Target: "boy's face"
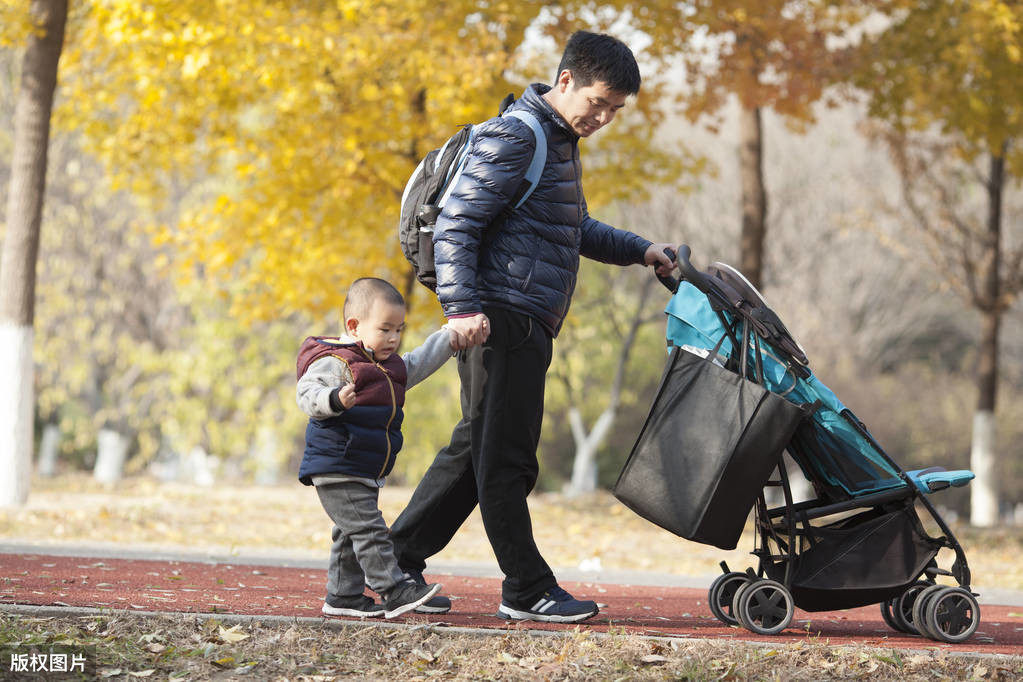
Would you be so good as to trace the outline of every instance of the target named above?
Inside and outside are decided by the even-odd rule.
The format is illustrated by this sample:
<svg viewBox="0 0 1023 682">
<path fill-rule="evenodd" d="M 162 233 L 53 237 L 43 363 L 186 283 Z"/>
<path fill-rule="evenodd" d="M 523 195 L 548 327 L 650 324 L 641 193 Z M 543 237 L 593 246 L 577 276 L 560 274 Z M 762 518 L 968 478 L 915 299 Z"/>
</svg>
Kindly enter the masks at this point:
<svg viewBox="0 0 1023 682">
<path fill-rule="evenodd" d="M 372 350 L 377 361 L 382 362 L 396 352 L 399 347 L 403 330 L 406 310 L 404 306 L 381 302 L 377 302 L 370 307 L 369 312 L 359 318 L 351 317 L 346 320 L 346 327 L 348 334 L 354 338 L 361 340 L 366 348 Z"/>
</svg>

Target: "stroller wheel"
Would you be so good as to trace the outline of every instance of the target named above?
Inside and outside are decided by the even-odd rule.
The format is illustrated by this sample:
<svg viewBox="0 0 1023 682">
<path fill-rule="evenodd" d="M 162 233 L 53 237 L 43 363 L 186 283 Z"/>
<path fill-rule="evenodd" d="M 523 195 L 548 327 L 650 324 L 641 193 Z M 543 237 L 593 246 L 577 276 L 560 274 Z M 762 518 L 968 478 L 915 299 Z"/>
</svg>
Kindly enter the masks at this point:
<svg viewBox="0 0 1023 682">
<path fill-rule="evenodd" d="M 911 634 L 920 634 L 913 622 L 913 606 L 916 599 L 922 591 L 934 584 L 926 581 L 918 581 L 902 592 L 904 593 L 894 600 L 893 617 L 898 624 L 901 631 Z"/>
<path fill-rule="evenodd" d="M 712 584 L 709 590 L 709 606 L 714 616 L 720 621 L 727 625 L 737 625 L 740 621 L 734 616 L 733 605 L 733 598 L 737 590 L 749 580 L 749 576 L 745 573 L 739 572 L 730 572 L 718 576 Z"/>
<path fill-rule="evenodd" d="M 932 599 L 936 595 L 948 587 L 945 585 L 933 584 L 919 592 L 913 604 L 912 611 L 912 622 L 921 635 L 936 640 L 940 639 L 937 633 L 930 628 L 926 615 Z"/>
<path fill-rule="evenodd" d="M 927 603 L 925 616 L 929 629 L 935 633 L 938 641 L 957 643 L 964 641 L 973 635 L 980 623 L 980 610 L 978 602 L 972 593 L 961 587 L 947 587 L 932 596 Z"/>
<path fill-rule="evenodd" d="M 895 605 L 897 601 L 897 598 L 886 600 L 880 603 L 880 610 L 884 621 L 890 628 L 899 632 L 904 632 L 899 624 L 896 620 L 894 613 Z"/>
<path fill-rule="evenodd" d="M 744 593 L 750 586 L 760 581 L 760 579 L 747 579 L 743 584 L 738 585 L 733 596 L 731 606 L 731 616 L 736 619 L 737 624 L 750 629 L 750 626 L 744 618 L 744 613 L 741 607 L 741 600 Z"/>
<path fill-rule="evenodd" d="M 765 579 L 749 583 L 740 591 L 737 615 L 745 626 L 754 633 L 762 635 L 774 635 L 786 628 L 790 624 L 794 614 L 794 603 L 790 591 L 779 582 Z"/>
</svg>

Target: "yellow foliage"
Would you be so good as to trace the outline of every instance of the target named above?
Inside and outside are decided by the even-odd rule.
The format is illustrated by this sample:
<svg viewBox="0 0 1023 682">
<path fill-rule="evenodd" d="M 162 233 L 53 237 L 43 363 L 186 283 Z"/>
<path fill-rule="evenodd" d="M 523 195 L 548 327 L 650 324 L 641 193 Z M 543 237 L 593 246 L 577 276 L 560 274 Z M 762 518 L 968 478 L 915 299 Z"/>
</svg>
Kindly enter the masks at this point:
<svg viewBox="0 0 1023 682">
<path fill-rule="evenodd" d="M 372 274 L 403 278 L 407 270 L 395 233 L 399 193 L 418 159 L 454 131 L 459 123 L 489 117 L 509 87 L 502 72 L 540 6 L 530 2 L 492 8 L 473 2 L 432 2 L 256 3 L 159 0 L 151 3 L 93 1 L 72 29 L 62 66 L 62 105 L 56 116 L 59 126 L 85 131 L 120 186 L 151 196 L 165 196 L 169 181 L 198 182 L 218 177 L 219 193 L 208 202 L 199 204 L 161 237 L 187 269 L 199 262 L 212 280 L 237 284 L 233 312 L 246 318 L 269 319 L 297 309 L 323 315 L 352 278 Z"/>
<path fill-rule="evenodd" d="M 1023 81 L 1023 4 L 1001 0 L 969 0 L 913 2 L 902 0 L 897 3 L 891 27 L 863 46 L 857 83 L 871 93 L 871 114 L 907 128 L 924 129 L 936 124 L 945 133 L 961 136 L 965 143 L 964 153 L 968 156 L 979 154 L 1000 154 L 1003 144 L 1023 135 L 1023 105 L 1015 94 Z M 1023 155 L 1016 145 L 1007 159 L 1009 172 L 1017 176 L 1023 175 Z"/>
<path fill-rule="evenodd" d="M 206 199 L 192 202 L 179 221 L 159 231 L 161 242 L 176 258 L 184 281 L 195 276 L 197 265 L 213 285 L 232 285 L 232 314 L 244 319 L 271 319 L 297 310 L 320 316 L 330 311 L 350 280 L 363 275 L 388 276 L 424 301 L 432 300 L 411 283 L 395 234 L 402 187 L 419 159 L 464 124 L 495 116 L 498 102 L 508 92 L 523 89 L 507 80 L 525 63 L 523 37 L 546 3 L 411 0 L 292 3 L 276 1 L 259 3 L 158 0 L 148 3 L 95 0 L 80 5 L 71 23 L 61 67 L 61 104 L 54 117 L 59 127 L 83 132 L 110 172 L 115 186 L 146 197 L 169 198 L 170 187 L 202 186 Z M 644 190 L 650 180 L 675 182 L 690 167 L 676 153 L 655 146 L 656 97 L 640 98 L 639 114 L 601 142 L 596 164 L 588 168 L 591 207 Z M 532 61 L 553 73 L 557 55 Z M 440 310 L 432 301 L 426 309 L 435 316 Z"/>
<path fill-rule="evenodd" d="M 22 45 L 32 30 L 32 25 L 29 10 L 29 4 L 22 0 L 0 0 L 0 47 L 9 47 Z"/>
</svg>

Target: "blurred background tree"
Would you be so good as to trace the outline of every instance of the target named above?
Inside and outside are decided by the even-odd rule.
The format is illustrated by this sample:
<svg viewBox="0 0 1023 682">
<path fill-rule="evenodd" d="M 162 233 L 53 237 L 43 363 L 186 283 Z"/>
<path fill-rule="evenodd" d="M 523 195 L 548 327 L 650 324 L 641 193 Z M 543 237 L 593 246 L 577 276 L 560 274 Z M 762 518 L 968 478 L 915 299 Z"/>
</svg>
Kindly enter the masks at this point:
<svg viewBox="0 0 1023 682">
<path fill-rule="evenodd" d="M 648 42 L 645 52 L 670 85 L 671 106 L 691 122 L 700 121 L 712 130 L 720 129 L 727 106 L 738 103 L 734 124 L 741 139 L 737 148 L 740 172 L 737 190 L 741 212 L 739 268 L 756 287 L 762 286 L 768 221 L 768 196 L 764 172 L 764 150 L 763 111 L 769 109 L 781 115 L 797 131 L 815 119 L 815 106 L 818 102 L 835 103 L 826 88 L 842 79 L 844 56 L 838 47 L 852 28 L 860 24 L 869 10 L 868 3 L 846 0 L 771 0 L 757 3 L 755 7 L 741 0 L 699 0 L 682 4 L 664 1 L 632 1 L 597 2 L 588 0 L 560 5 L 558 25 L 566 32 L 582 19 L 595 18 L 598 28 L 638 31 Z"/>
<path fill-rule="evenodd" d="M 919 258 L 920 222 L 902 194 L 902 167 L 870 145 L 857 129 L 863 121 L 894 122 L 912 112 L 942 144 L 975 144 L 949 180 L 989 153 L 969 131 L 1019 116 L 1012 97 L 985 109 L 990 93 L 969 91 L 956 118 L 940 108 L 955 98 L 927 92 L 939 65 L 959 70 L 941 83 L 1004 62 L 991 82 L 1011 93 L 1020 46 L 1018 11 L 1007 3 L 769 2 L 758 11 L 727 0 L 691 3 L 684 12 L 671 3 L 422 2 L 215 3 L 103 1 L 72 4 L 56 112 L 51 187 L 40 254 L 36 356 L 39 419 L 61 425 L 62 463 L 91 466 L 100 429 L 116 430 L 129 445 L 127 468 L 210 460 L 230 474 L 268 481 L 300 457 L 304 419 L 293 404 L 295 351 L 304 335 L 337 333 L 337 311 L 351 279 L 365 275 L 388 276 L 409 294 L 413 313 L 405 347 L 413 347 L 442 321 L 438 305 L 411 277 L 394 238 L 399 195 L 414 165 L 462 124 L 490 117 L 505 93 L 552 79 L 567 34 L 580 27 L 607 30 L 626 39 L 642 62 L 644 89 L 611 128 L 583 144 L 587 199 L 595 215 L 651 238 L 691 243 L 698 267 L 719 259 L 759 273 L 764 293 L 808 351 L 815 370 L 869 426 L 887 450 L 905 465 L 969 466 L 970 382 L 981 325 L 967 302 L 949 295 L 953 284 Z M 614 426 L 593 452 L 599 485 L 612 485 L 645 416 L 664 361 L 663 292 L 644 268 L 613 269 L 585 262 L 549 376 L 540 486 L 558 490 L 571 479 L 579 442 L 610 408 Z M 397 483 L 416 481 L 458 418 L 458 386 L 453 366 L 411 393 Z M 1023 445 L 1023 344 L 1018 303 L 1002 289 L 997 451 L 1018 453 Z M 5 92 L 13 93 L 25 30 L 23 2 L 0 0 Z M 1002 199 L 1005 254 L 1019 243 L 1020 189 L 1008 144 Z M 998 469 L 1001 517 L 1023 500 L 1023 461 L 1005 456 Z M 977 28 L 948 34 L 950 56 L 922 55 L 950 11 Z M 13 137 L 0 125 L 0 178 L 7 184 Z M 983 226 L 986 210 L 972 196 L 956 210 Z M 945 499 L 964 512 L 968 501 L 949 492 Z M 1014 267 L 1011 256 L 1002 266 L 1003 283 Z M 879 109 L 880 101 L 912 103 Z"/>
<path fill-rule="evenodd" d="M 1023 5 L 995 0 L 932 0 L 891 2 L 889 25 L 860 45 L 854 81 L 869 97 L 870 115 L 888 126 L 879 134 L 886 142 L 900 176 L 904 202 L 940 273 L 981 317 L 975 373 L 977 400 L 973 419 L 970 467 L 978 476 L 971 488 L 971 520 L 975 525 L 991 526 L 1000 522 L 999 483 L 1002 473 L 995 441 L 1000 357 L 999 345 L 1004 316 L 1017 299 L 1023 284 L 1023 245 L 1018 238 L 1018 213 L 1004 213 L 1006 188 L 1023 182 L 1023 100 L 1009 95 L 1023 83 Z M 1017 229 L 1005 235 L 1004 214 Z"/>
</svg>

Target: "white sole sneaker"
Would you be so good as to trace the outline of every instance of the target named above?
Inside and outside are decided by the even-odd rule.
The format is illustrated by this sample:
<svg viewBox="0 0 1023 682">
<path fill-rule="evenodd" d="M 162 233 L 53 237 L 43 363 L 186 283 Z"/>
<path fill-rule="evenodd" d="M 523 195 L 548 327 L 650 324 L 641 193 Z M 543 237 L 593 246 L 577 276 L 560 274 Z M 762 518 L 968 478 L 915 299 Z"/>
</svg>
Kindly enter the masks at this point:
<svg viewBox="0 0 1023 682">
<path fill-rule="evenodd" d="M 333 607 L 326 603 L 324 603 L 321 610 L 323 614 L 333 616 L 360 617 L 360 618 L 373 617 L 378 617 L 384 615 L 384 610 L 380 609 L 372 611 L 365 611 L 356 609 Z"/>
<path fill-rule="evenodd" d="M 515 609 L 502 602 L 496 615 L 500 618 L 511 620 L 528 620 L 542 622 L 571 623 L 585 620 L 594 616 L 600 611 L 598 609 L 577 614 L 564 615 L 560 614 L 548 614 L 541 612 L 521 610 Z"/>
<path fill-rule="evenodd" d="M 429 592 L 417 600 L 400 606 L 394 609 L 385 611 L 384 615 L 386 619 L 390 619 L 411 611 L 421 606 L 439 592 L 442 586 L 438 583 L 433 585 Z"/>
</svg>

